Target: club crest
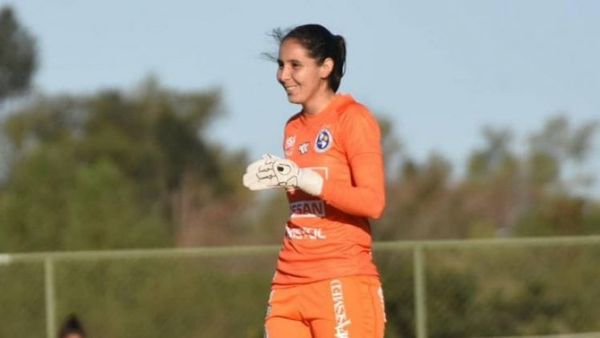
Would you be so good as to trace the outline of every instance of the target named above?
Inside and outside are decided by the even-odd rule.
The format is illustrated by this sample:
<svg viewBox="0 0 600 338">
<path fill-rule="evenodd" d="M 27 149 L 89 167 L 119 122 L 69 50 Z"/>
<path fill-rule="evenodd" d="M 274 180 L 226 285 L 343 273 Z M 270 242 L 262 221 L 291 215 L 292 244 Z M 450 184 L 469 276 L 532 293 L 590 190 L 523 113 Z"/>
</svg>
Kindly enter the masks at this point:
<svg viewBox="0 0 600 338">
<path fill-rule="evenodd" d="M 333 138 L 331 133 L 328 128 L 324 128 L 319 131 L 319 132 L 315 141 L 315 151 L 321 153 L 326 151 L 330 148 L 333 143 Z"/>
</svg>

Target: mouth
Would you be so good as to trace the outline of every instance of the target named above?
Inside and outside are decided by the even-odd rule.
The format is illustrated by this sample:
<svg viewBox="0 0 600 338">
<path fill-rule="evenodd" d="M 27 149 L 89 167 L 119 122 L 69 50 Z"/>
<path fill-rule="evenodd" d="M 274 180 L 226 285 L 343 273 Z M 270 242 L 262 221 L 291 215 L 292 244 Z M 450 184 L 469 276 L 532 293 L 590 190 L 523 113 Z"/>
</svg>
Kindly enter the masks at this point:
<svg viewBox="0 0 600 338">
<path fill-rule="evenodd" d="M 284 86 L 285 91 L 289 94 L 291 94 L 295 91 L 298 86 L 296 85 L 292 85 L 288 86 Z"/>
</svg>

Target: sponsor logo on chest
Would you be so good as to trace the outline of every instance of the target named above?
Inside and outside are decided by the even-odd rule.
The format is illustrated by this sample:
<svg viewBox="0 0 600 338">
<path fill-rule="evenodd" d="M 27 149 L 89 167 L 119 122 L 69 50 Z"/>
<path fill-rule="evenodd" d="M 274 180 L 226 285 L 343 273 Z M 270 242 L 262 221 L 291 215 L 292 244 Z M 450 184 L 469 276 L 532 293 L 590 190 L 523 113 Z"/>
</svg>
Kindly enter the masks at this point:
<svg viewBox="0 0 600 338">
<path fill-rule="evenodd" d="M 305 200 L 303 201 L 298 201 L 290 203 L 290 207 L 291 217 L 325 217 L 325 203 L 321 200 Z"/>
<path fill-rule="evenodd" d="M 287 237 L 293 240 L 325 240 L 326 238 L 324 231 L 320 228 L 304 227 L 292 227 L 286 226 L 286 233 Z"/>
</svg>

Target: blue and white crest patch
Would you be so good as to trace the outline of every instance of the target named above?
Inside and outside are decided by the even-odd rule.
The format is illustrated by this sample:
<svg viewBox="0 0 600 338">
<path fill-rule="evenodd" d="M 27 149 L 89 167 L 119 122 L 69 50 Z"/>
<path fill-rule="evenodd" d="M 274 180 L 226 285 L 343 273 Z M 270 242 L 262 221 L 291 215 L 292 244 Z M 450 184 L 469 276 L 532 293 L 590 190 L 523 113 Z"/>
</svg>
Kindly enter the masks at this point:
<svg viewBox="0 0 600 338">
<path fill-rule="evenodd" d="M 321 153 L 326 151 L 330 148 L 333 143 L 333 137 L 331 133 L 328 128 L 324 128 L 319 131 L 319 132 L 316 138 L 315 143 L 315 151 Z"/>
</svg>

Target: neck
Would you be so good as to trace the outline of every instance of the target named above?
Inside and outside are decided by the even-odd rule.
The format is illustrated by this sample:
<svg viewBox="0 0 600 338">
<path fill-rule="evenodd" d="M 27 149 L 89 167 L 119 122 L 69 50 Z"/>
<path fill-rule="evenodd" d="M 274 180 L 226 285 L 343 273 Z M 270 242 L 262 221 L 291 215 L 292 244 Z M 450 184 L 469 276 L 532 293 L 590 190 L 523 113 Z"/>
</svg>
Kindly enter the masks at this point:
<svg viewBox="0 0 600 338">
<path fill-rule="evenodd" d="M 330 90 L 326 90 L 328 91 L 323 91 L 314 97 L 309 101 L 303 104 L 303 112 L 310 115 L 315 115 L 324 110 L 325 108 L 335 96 L 334 92 Z"/>
</svg>

